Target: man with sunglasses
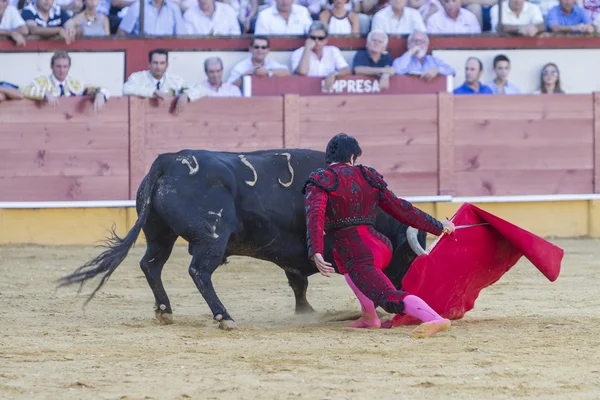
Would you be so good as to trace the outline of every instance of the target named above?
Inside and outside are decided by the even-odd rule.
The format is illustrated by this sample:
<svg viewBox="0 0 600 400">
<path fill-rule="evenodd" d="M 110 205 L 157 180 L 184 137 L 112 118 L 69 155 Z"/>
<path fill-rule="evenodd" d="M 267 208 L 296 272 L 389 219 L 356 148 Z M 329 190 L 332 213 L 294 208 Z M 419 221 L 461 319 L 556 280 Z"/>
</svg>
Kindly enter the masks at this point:
<svg viewBox="0 0 600 400">
<path fill-rule="evenodd" d="M 244 76 L 248 75 L 261 76 L 289 76 L 290 72 L 288 67 L 268 57 L 270 44 L 268 37 L 264 36 L 254 36 L 251 42 L 249 50 L 251 55 L 234 66 L 230 73 L 227 83 L 241 87 Z"/>
<path fill-rule="evenodd" d="M 321 77 L 325 77 L 325 90 L 329 91 L 338 76 L 350 75 L 350 67 L 338 47 L 327 45 L 327 30 L 326 25 L 319 21 L 314 21 L 310 27 L 307 39 L 304 46 L 294 51 L 291 56 L 291 62 L 292 70 L 295 74 L 304 76 Z"/>
</svg>

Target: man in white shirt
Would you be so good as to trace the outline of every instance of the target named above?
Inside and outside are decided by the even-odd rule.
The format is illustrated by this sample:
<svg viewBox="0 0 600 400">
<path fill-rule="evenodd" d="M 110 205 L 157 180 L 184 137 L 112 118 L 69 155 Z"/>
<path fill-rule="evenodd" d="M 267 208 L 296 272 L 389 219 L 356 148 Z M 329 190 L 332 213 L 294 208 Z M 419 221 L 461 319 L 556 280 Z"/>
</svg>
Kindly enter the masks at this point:
<svg viewBox="0 0 600 400">
<path fill-rule="evenodd" d="M 319 21 L 314 21 L 309 28 L 309 33 L 304 46 L 294 51 L 291 56 L 291 65 L 293 73 L 304 76 L 308 76 L 325 77 L 325 90 L 329 91 L 338 76 L 350 75 L 350 68 L 338 47 L 332 46 L 327 46 L 327 30 L 326 25 Z"/>
<path fill-rule="evenodd" d="M 195 85 L 191 88 L 195 88 L 199 86 L 207 89 L 207 97 L 241 97 L 242 95 L 239 87 L 229 83 L 223 82 L 222 78 L 223 72 L 223 63 L 220 57 L 210 57 L 205 60 L 204 65 L 205 72 L 208 78 L 205 82 Z"/>
<path fill-rule="evenodd" d="M 477 18 L 472 12 L 462 7 L 461 0 L 440 0 L 443 10 L 439 10 L 427 19 L 427 32 L 430 34 L 481 34 L 481 27 Z"/>
<path fill-rule="evenodd" d="M 168 63 L 168 51 L 161 49 L 156 49 L 149 52 L 149 69 L 144 71 L 135 72 L 128 78 L 123 87 L 123 95 L 128 96 L 135 96 L 147 98 L 155 98 L 159 100 L 166 100 L 170 96 L 179 96 L 182 104 L 207 96 L 208 92 L 205 88 L 199 87 L 190 88 L 188 84 L 179 76 L 167 73 Z M 178 101 L 178 110 L 181 108 Z"/>
<path fill-rule="evenodd" d="M 276 0 L 276 4 L 261 11 L 258 15 L 254 32 L 257 35 L 305 35 L 313 21 L 307 8 L 303 6 L 295 4 L 293 0 Z"/>
<path fill-rule="evenodd" d="M 251 42 L 249 50 L 251 55 L 234 66 L 230 73 L 227 83 L 241 87 L 244 76 L 248 75 L 261 76 L 289 76 L 290 72 L 288 67 L 268 57 L 270 44 L 268 37 L 264 36 L 254 36 Z"/>
<path fill-rule="evenodd" d="M 380 10 L 373 17 L 371 30 L 382 31 L 389 35 L 396 34 L 409 34 L 415 30 L 426 31 L 425 24 L 421 15 L 417 10 L 406 6 L 407 0 L 390 0 L 389 5 Z"/>
<path fill-rule="evenodd" d="M 547 31 L 540 7 L 525 0 L 505 0 L 502 4 L 503 13 L 502 16 L 502 25 L 499 26 L 499 8 L 498 4 L 493 6 L 490 11 L 490 16 L 492 28 L 492 32 L 498 32 L 511 33 L 526 36 L 535 36 L 539 33 Z"/>
<path fill-rule="evenodd" d="M 8 0 L 0 0 L 0 37 L 7 37 L 12 39 L 16 45 L 22 47 L 26 45 L 25 37 L 28 33 L 28 29 L 25 22 L 17 9 L 13 6 L 8 4 Z"/>
<path fill-rule="evenodd" d="M 217 35 L 241 35 L 241 28 L 238 21 L 236 13 L 232 6 L 219 1 L 211 0 L 198 0 L 198 4 L 188 9 L 183 15 L 183 19 L 187 26 L 187 33 L 190 35 L 208 36 Z"/>
</svg>

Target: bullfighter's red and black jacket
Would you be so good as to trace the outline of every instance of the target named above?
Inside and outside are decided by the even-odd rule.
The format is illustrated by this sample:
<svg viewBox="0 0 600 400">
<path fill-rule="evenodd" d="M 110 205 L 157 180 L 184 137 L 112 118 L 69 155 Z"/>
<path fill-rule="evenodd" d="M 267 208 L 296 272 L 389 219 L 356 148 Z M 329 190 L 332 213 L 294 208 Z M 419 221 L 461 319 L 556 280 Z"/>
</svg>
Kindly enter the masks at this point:
<svg viewBox="0 0 600 400">
<path fill-rule="evenodd" d="M 313 172 L 303 187 L 302 192 L 305 196 L 308 254 L 309 258 L 316 253 L 323 254 L 323 233 L 356 225 L 375 225 L 378 207 L 402 223 L 438 236 L 442 233 L 443 225 L 435 218 L 413 206 L 410 202 L 396 197 L 387 187 L 382 175 L 372 168 L 360 165 L 354 166 L 343 164 L 333 164 L 328 167 Z"/>
</svg>

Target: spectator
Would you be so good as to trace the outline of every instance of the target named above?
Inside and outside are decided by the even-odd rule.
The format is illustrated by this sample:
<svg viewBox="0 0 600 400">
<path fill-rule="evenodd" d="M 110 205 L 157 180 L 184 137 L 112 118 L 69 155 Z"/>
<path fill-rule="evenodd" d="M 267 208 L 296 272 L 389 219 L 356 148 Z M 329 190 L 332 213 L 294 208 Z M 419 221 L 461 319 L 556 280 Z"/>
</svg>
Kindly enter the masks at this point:
<svg viewBox="0 0 600 400">
<path fill-rule="evenodd" d="M 75 40 L 76 36 L 81 35 L 82 31 L 81 28 L 76 28 L 67 13 L 54 4 L 54 0 L 36 0 L 28 5 L 22 10 L 21 14 L 27 25 L 30 35 L 35 35 L 47 38 L 56 36 L 57 35 L 65 40 L 66 44 L 69 44 Z"/>
<path fill-rule="evenodd" d="M 346 9 L 346 5 L 349 0 L 328 0 L 328 2 L 334 6 L 330 9 L 325 9 L 320 13 L 319 20 L 325 24 L 328 28 L 329 34 L 338 35 L 342 35 L 359 34 L 360 30 L 358 15 L 355 13 Z"/>
<path fill-rule="evenodd" d="M 85 0 L 84 5 L 84 10 L 73 18 L 74 25 L 81 27 L 83 36 L 106 36 L 110 35 L 110 26 L 108 17 L 97 12 L 97 9 L 99 4 L 99 0 Z"/>
<path fill-rule="evenodd" d="M 259 12 L 254 33 L 257 35 L 306 35 L 313 20 L 307 8 L 301 5 L 293 4 L 293 0 L 276 0 L 276 4 Z"/>
<path fill-rule="evenodd" d="M 288 67 L 268 57 L 270 43 L 268 38 L 263 36 L 254 36 L 251 42 L 249 50 L 251 55 L 235 65 L 230 73 L 227 83 L 241 87 L 244 76 L 248 75 L 261 76 L 289 76 L 290 72 Z"/>
<path fill-rule="evenodd" d="M 251 27 L 251 22 L 256 16 L 258 11 L 259 5 L 259 0 L 222 0 L 224 4 L 229 4 L 235 11 L 243 33 L 245 34 L 249 32 Z"/>
<path fill-rule="evenodd" d="M 353 61 L 353 74 L 360 75 L 364 75 L 379 76 L 379 85 L 382 90 L 389 89 L 389 77 L 394 74 L 391 57 L 387 51 L 388 35 L 380 31 L 371 31 L 367 37 L 366 50 L 358 50 L 355 54 Z"/>
<path fill-rule="evenodd" d="M 2 81 L 0 84 L 0 102 L 8 100 L 20 100 L 24 98 L 24 96 L 22 92 L 18 90 L 18 86 L 12 84 L 7 82 Z"/>
<path fill-rule="evenodd" d="M 149 70 L 132 73 L 123 86 L 123 95 L 128 96 L 134 96 L 164 100 L 169 96 L 175 96 L 186 93 L 186 101 L 194 101 L 199 98 L 207 96 L 208 92 L 198 87 L 190 90 L 183 79 L 179 76 L 167 73 L 168 63 L 168 51 L 161 49 L 156 49 L 149 52 Z"/>
<path fill-rule="evenodd" d="M 565 94 L 561 87 L 559 70 L 555 63 L 547 63 L 542 69 L 540 77 L 540 85 L 538 89 L 533 92 L 533 94 L 552 94 L 556 93 Z"/>
<path fill-rule="evenodd" d="M 25 22 L 17 9 L 13 6 L 8 4 L 8 0 L 0 0 L 0 37 L 7 37 L 12 39 L 17 46 L 25 46 L 26 42 L 25 37 L 28 33 L 28 29 Z"/>
<path fill-rule="evenodd" d="M 549 31 L 557 33 L 595 33 L 595 28 L 591 23 L 591 18 L 585 9 L 575 4 L 575 0 L 559 0 L 559 6 L 556 6 L 549 10 L 547 18 L 547 24 Z"/>
<path fill-rule="evenodd" d="M 145 0 L 144 9 L 144 34 L 152 36 L 167 36 L 182 35 L 187 33 L 186 26 L 183 21 L 180 9 L 175 4 L 168 0 Z M 120 23 L 117 31 L 117 35 L 140 35 L 140 27 L 139 23 L 140 17 L 140 0 L 129 6 L 125 15 Z"/>
<path fill-rule="evenodd" d="M 427 30 L 429 34 L 481 34 L 481 26 L 475 15 L 470 11 L 461 7 L 461 0 L 441 0 L 442 10 L 438 11 L 427 20 Z"/>
<path fill-rule="evenodd" d="M 291 60 L 292 72 L 301 75 L 306 76 L 325 77 L 325 90 L 329 91 L 332 87 L 335 81 L 337 76 L 349 75 L 350 69 L 339 48 L 327 45 L 327 28 L 321 21 L 316 21 L 309 27 L 309 34 L 304 46 L 294 51 L 291 56 Z"/>
<path fill-rule="evenodd" d="M 326 2 L 326 0 L 323 1 L 319 0 L 294 0 L 293 3 L 307 8 L 310 14 L 312 19 L 318 20 L 322 7 Z M 276 0 L 267 0 L 264 2 L 270 6 L 273 6 L 276 2 Z"/>
<path fill-rule="evenodd" d="M 473 13 L 476 17 L 481 27 L 482 31 L 490 31 L 491 27 L 490 15 L 491 9 L 494 5 L 498 4 L 498 0 L 463 0 L 462 6 Z"/>
<path fill-rule="evenodd" d="M 467 59 L 465 70 L 465 81 L 463 85 L 454 90 L 454 94 L 493 94 L 493 93 L 490 87 L 480 82 L 480 79 L 483 72 L 483 63 L 477 58 L 471 57 Z"/>
<path fill-rule="evenodd" d="M 540 8 L 536 5 L 524 0 L 504 0 L 502 4 L 503 8 L 502 20 L 503 24 L 499 27 L 499 8 L 498 4 L 494 5 L 490 11 L 490 15 L 493 32 L 500 32 L 509 33 L 532 37 L 546 30 L 544 20 Z"/>
<path fill-rule="evenodd" d="M 81 96 L 85 95 L 94 96 L 94 110 L 100 111 L 109 97 L 107 90 L 100 87 L 94 87 L 89 85 L 85 85 L 80 81 L 68 75 L 71 67 L 71 59 L 68 53 L 64 51 L 56 51 L 51 59 L 51 67 L 52 73 L 49 75 L 42 75 L 36 78 L 28 85 L 21 89 L 25 97 L 34 100 L 43 100 L 52 105 L 57 105 L 59 97 Z"/>
<path fill-rule="evenodd" d="M 510 62 L 507 56 L 500 54 L 495 57 L 493 62 L 493 66 L 496 76 L 488 85 L 491 89 L 494 94 L 505 94 L 509 95 L 516 94 L 520 94 L 519 88 L 507 80 L 510 70 Z"/>
<path fill-rule="evenodd" d="M 425 31 L 426 29 L 423 19 L 418 11 L 412 8 L 406 6 L 407 0 L 390 0 L 389 5 L 376 13 L 373 17 L 372 24 L 372 30 L 376 30 L 383 31 L 389 35 L 408 34 L 414 30 Z"/>
<path fill-rule="evenodd" d="M 408 49 L 403 55 L 395 59 L 392 65 L 397 75 L 418 75 L 422 79 L 426 81 L 430 81 L 438 75 L 455 75 L 455 70 L 449 65 L 442 60 L 427 53 L 429 46 L 429 38 L 425 32 L 416 30 L 411 33 L 407 41 Z"/>
<path fill-rule="evenodd" d="M 439 0 L 408 0 L 408 5 L 412 8 L 419 11 L 422 17 L 425 24 L 426 24 L 429 18 L 436 13 L 443 9 Z"/>
<path fill-rule="evenodd" d="M 184 13 L 183 18 L 187 26 L 187 33 L 191 35 L 207 36 L 220 35 L 241 35 L 241 28 L 235 10 L 229 5 L 219 1 L 211 0 L 199 0 L 196 6 L 190 8 Z"/>
<path fill-rule="evenodd" d="M 222 78 L 223 74 L 223 63 L 220 57 L 208 57 L 204 63 L 204 69 L 208 78 L 205 82 L 198 84 L 208 90 L 207 97 L 241 97 L 242 95 L 239 87 L 229 83 L 223 82 Z"/>
<path fill-rule="evenodd" d="M 591 21 L 593 21 L 596 25 L 600 27 L 600 1 L 598 0 L 582 0 L 582 4 L 583 8 L 587 11 L 590 16 Z"/>
</svg>

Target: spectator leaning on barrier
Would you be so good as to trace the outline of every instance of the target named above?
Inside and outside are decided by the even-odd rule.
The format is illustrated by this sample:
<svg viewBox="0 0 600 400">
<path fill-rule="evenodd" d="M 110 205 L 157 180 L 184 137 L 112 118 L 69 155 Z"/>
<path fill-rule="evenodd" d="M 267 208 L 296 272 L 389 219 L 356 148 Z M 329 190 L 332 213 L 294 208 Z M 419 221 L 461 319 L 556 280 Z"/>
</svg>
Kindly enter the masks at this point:
<svg viewBox="0 0 600 400">
<path fill-rule="evenodd" d="M 289 76 L 290 72 L 288 67 L 270 58 L 269 53 L 270 42 L 267 36 L 254 36 L 249 47 L 250 56 L 235 65 L 230 73 L 227 83 L 241 87 L 243 80 L 243 76 L 247 75 L 272 77 L 273 76 Z"/>
<path fill-rule="evenodd" d="M 454 90 L 454 94 L 493 94 L 491 88 L 479 81 L 483 72 L 483 63 L 477 57 L 471 57 L 467 59 L 465 67 L 465 81 L 463 85 Z"/>
<path fill-rule="evenodd" d="M 498 4 L 494 5 L 490 11 L 491 24 L 493 32 L 498 32 L 511 33 L 526 36 L 535 36 L 540 33 L 546 31 L 545 23 L 540 9 L 540 7 L 525 0 L 504 0 L 502 4 L 503 13 L 502 16 L 502 26 L 499 25 L 499 8 Z"/>
<path fill-rule="evenodd" d="M 559 33 L 594 33 L 597 29 L 592 25 L 590 16 L 585 9 L 575 4 L 575 0 L 559 0 L 559 5 L 552 8 L 548 11 L 547 20 L 547 26 L 549 31 Z"/>
<path fill-rule="evenodd" d="M 358 50 L 355 54 L 353 61 L 353 74 L 360 75 L 379 76 L 379 85 L 382 90 L 388 89 L 390 76 L 395 72 L 392 66 L 392 61 L 388 52 L 386 51 L 388 42 L 388 35 L 381 31 L 372 31 L 367 35 L 366 46 L 366 50 Z"/>
<path fill-rule="evenodd" d="M 26 42 L 25 37 L 28 33 L 28 29 L 25 22 L 17 9 L 13 6 L 8 4 L 8 0 L 0 0 L 0 37 L 7 37 L 12 39 L 17 46 L 25 46 Z"/>
<path fill-rule="evenodd" d="M 20 89 L 26 98 L 37 100 L 44 100 L 51 105 L 57 105 L 59 97 L 81 96 L 85 95 L 94 96 L 94 108 L 97 112 L 102 108 L 109 97 L 108 91 L 104 88 L 87 85 L 69 75 L 71 64 L 71 59 L 68 53 L 64 51 L 56 51 L 51 59 L 51 67 L 52 73 L 49 75 L 42 75 L 36 78 L 28 85 Z"/>
<path fill-rule="evenodd" d="M 35 0 L 23 9 L 21 13 L 22 17 L 26 22 L 30 35 L 37 35 L 45 38 L 58 36 L 63 38 L 68 45 L 74 41 L 76 37 L 82 34 L 81 28 L 75 26 L 69 15 L 54 4 L 54 0 Z"/>
<path fill-rule="evenodd" d="M 438 11 L 427 20 L 427 32 L 430 34 L 481 34 L 481 26 L 476 16 L 470 11 L 461 7 L 461 0 L 441 0 L 442 10 Z"/>
<path fill-rule="evenodd" d="M 390 0 L 388 6 L 383 8 L 373 16 L 371 30 L 385 31 L 388 35 L 407 34 L 415 30 L 426 31 L 426 26 L 420 13 L 416 10 L 406 6 L 407 0 Z"/>
<path fill-rule="evenodd" d="M 186 11 L 183 16 L 184 21 L 187 26 L 187 33 L 191 35 L 207 36 L 220 35 L 241 35 L 241 28 L 234 8 L 229 5 L 219 1 L 211 0 L 198 0 L 197 4 Z"/>
<path fill-rule="evenodd" d="M 187 27 L 183 20 L 180 8 L 175 4 L 168 0 L 145 0 L 144 9 L 144 35 L 165 36 L 183 35 L 187 33 Z M 140 35 L 140 1 L 137 1 L 129 6 L 125 15 L 121 21 L 116 35 Z"/>
<path fill-rule="evenodd" d="M 541 69 L 539 88 L 532 93 L 535 94 L 565 94 L 561 86 L 559 69 L 555 63 L 548 63 Z"/>
<path fill-rule="evenodd" d="M 293 4 L 293 0 L 276 0 L 276 4 L 259 12 L 254 33 L 257 35 L 306 35 L 313 20 L 307 8 L 301 5 Z"/>
<path fill-rule="evenodd" d="M 19 100 L 24 98 L 23 94 L 16 85 L 6 82 L 0 80 L 0 102 L 7 100 Z"/>
<path fill-rule="evenodd" d="M 429 46 L 429 39 L 427 34 L 423 31 L 414 30 L 409 36 L 407 42 L 408 50 L 401 56 L 395 59 L 392 65 L 397 75 L 416 75 L 426 81 L 430 81 L 438 75 L 455 75 L 455 70 L 448 64 L 439 58 L 427 54 Z"/>
<path fill-rule="evenodd" d="M 518 87 L 508 81 L 508 76 L 510 72 L 510 61 L 507 56 L 500 54 L 495 57 L 493 61 L 493 68 L 496 74 L 496 76 L 493 80 L 488 83 L 488 85 L 494 94 L 504 94 L 509 95 L 516 94 L 520 94 L 520 91 Z"/>
<path fill-rule="evenodd" d="M 294 51 L 291 56 L 291 65 L 293 73 L 304 76 L 325 77 L 325 90 L 330 90 L 335 82 L 337 76 L 350 75 L 350 69 L 339 48 L 327 45 L 327 28 L 321 21 L 315 21 L 310 27 L 308 37 L 305 42 L 306 45 Z"/>
<path fill-rule="evenodd" d="M 200 98 L 208 95 L 208 91 L 200 87 L 190 88 L 180 76 L 167 73 L 168 63 L 168 52 L 163 49 L 156 49 L 149 52 L 149 70 L 132 73 L 123 86 L 123 94 L 126 96 L 134 96 L 164 100 L 169 96 L 178 96 L 184 92 L 186 101 L 194 101 Z"/>
</svg>

